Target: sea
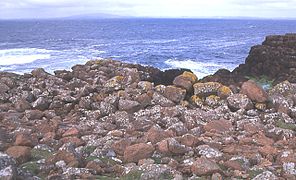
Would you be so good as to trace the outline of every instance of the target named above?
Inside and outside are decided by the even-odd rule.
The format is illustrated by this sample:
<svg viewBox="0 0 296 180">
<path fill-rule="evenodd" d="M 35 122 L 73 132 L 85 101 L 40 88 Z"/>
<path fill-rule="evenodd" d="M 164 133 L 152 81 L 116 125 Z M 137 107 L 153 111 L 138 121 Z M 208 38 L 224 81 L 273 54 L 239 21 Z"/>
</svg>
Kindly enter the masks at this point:
<svg viewBox="0 0 296 180">
<path fill-rule="evenodd" d="M 40 67 L 51 73 L 57 70 L 65 69 L 70 70 L 73 65 L 79 64 L 83 64 L 89 60 L 104 59 L 112 59 L 130 63 L 135 63 L 153 66 L 164 70 L 172 68 L 186 68 L 190 69 L 200 78 L 213 73 L 219 69 L 224 68 L 232 70 L 237 66 L 245 61 L 252 46 L 262 43 L 267 35 L 291 33 L 296 33 L 296 20 L 264 20 L 212 19 L 84 19 L 70 20 L 57 19 L 55 20 L 5 20 L 0 21 L 0 71 L 7 71 L 21 74 L 30 72 L 34 69 Z"/>
</svg>

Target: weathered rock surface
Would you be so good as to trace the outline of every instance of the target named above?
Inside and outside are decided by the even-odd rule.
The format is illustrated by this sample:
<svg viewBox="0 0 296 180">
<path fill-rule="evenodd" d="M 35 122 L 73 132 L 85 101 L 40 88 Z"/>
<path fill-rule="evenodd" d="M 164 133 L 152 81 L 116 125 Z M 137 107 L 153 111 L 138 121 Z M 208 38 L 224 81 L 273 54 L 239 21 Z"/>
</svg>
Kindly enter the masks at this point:
<svg viewBox="0 0 296 180">
<path fill-rule="evenodd" d="M 255 82 L 251 80 L 248 81 L 243 83 L 241 88 L 241 92 L 239 93 L 247 95 L 251 100 L 259 103 L 263 103 L 268 101 L 268 97 L 267 93 L 263 90 L 264 89 Z"/>
<path fill-rule="evenodd" d="M 108 178 L 139 179 L 192 179 L 196 178 L 213 179 L 266 179 L 291 178 L 295 176 L 296 108 L 296 85 L 292 82 L 284 81 L 268 90 L 264 90 L 258 85 L 250 82 L 229 84 L 213 82 L 198 81 L 196 76 L 189 71 L 179 70 L 161 71 L 155 68 L 129 64 L 111 60 L 97 60 L 74 66 L 71 71 L 56 71 L 54 76 L 38 68 L 30 74 L 20 75 L 0 72 L 0 179 L 104 179 Z"/>
<path fill-rule="evenodd" d="M 124 158 L 126 162 L 137 162 L 142 159 L 145 159 L 150 157 L 154 151 L 154 147 L 150 144 L 138 143 L 140 144 L 137 144 L 127 147 L 124 152 Z"/>
</svg>

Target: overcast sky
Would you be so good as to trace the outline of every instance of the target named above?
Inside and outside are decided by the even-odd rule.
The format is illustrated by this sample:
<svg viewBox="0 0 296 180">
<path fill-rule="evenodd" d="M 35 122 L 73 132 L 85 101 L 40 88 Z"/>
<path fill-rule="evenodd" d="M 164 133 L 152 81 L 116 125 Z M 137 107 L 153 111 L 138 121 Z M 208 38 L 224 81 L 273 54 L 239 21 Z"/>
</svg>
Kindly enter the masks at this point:
<svg viewBox="0 0 296 180">
<path fill-rule="evenodd" d="M 127 16 L 146 17 L 251 17 L 274 18 L 296 18 L 296 0 L 0 0 L 0 18 L 4 19 L 25 18 L 47 18 L 64 17 L 83 14 L 88 14 L 103 13 Z"/>
</svg>

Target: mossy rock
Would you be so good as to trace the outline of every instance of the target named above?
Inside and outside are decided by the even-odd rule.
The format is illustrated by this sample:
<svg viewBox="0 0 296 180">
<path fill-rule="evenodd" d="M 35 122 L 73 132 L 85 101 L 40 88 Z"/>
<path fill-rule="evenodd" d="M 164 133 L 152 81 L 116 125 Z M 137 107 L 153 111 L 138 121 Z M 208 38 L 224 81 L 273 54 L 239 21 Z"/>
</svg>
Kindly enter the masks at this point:
<svg viewBox="0 0 296 180">
<path fill-rule="evenodd" d="M 120 180 L 138 180 L 140 179 L 142 174 L 143 174 L 143 171 L 137 170 L 133 170 L 131 171 L 127 174 L 120 178 Z"/>
<path fill-rule="evenodd" d="M 86 157 L 85 159 L 87 162 L 92 161 L 99 159 L 99 157 L 93 156 L 88 156 L 90 157 Z"/>
<path fill-rule="evenodd" d="M 296 125 L 294 124 L 286 123 L 282 121 L 278 121 L 274 124 L 278 127 L 284 129 L 293 130 L 291 131 L 296 131 Z"/>
<path fill-rule="evenodd" d="M 82 152 L 86 154 L 91 154 L 93 151 L 94 153 L 94 151 L 96 148 L 96 146 L 86 146 L 82 148 Z"/>
<path fill-rule="evenodd" d="M 263 170 L 250 170 L 249 172 L 248 170 L 249 178 L 251 178 L 251 179 L 256 177 L 258 175 L 264 172 Z"/>
<path fill-rule="evenodd" d="M 263 75 L 258 77 L 250 76 L 246 76 L 244 77 L 250 80 L 253 80 L 254 81 L 259 85 L 265 90 L 268 90 L 272 88 L 273 87 L 274 79 L 270 79 L 269 77 Z"/>
<path fill-rule="evenodd" d="M 162 180 L 170 180 L 174 179 L 174 176 L 170 173 L 164 173 L 160 175 L 159 179 Z"/>
<path fill-rule="evenodd" d="M 54 152 L 51 152 L 47 150 L 36 149 L 32 149 L 31 152 L 32 159 L 35 160 L 46 159 L 54 154 L 52 153 Z"/>
<path fill-rule="evenodd" d="M 159 157 L 154 157 L 150 158 L 153 159 L 155 164 L 161 164 L 161 158 Z"/>
<path fill-rule="evenodd" d="M 97 175 L 99 176 L 95 176 L 93 177 L 97 180 L 115 180 L 116 178 L 105 176 Z"/>
<path fill-rule="evenodd" d="M 39 167 L 37 163 L 38 162 L 32 161 L 30 162 L 28 162 L 21 165 L 20 168 L 26 171 L 32 173 L 30 174 L 37 175 L 39 172 Z"/>
</svg>

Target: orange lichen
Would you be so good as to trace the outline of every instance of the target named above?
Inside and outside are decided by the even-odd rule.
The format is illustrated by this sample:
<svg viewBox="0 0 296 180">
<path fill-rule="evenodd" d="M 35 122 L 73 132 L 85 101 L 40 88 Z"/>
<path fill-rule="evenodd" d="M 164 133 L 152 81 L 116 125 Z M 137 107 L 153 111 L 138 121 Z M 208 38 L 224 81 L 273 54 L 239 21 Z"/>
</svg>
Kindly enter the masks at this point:
<svg viewBox="0 0 296 180">
<path fill-rule="evenodd" d="M 190 72 L 186 71 L 184 72 L 183 72 L 182 76 L 189 79 L 192 83 L 195 83 L 198 79 L 196 75 Z"/>
<path fill-rule="evenodd" d="M 230 95 L 234 93 L 232 91 L 229 87 L 225 86 L 223 86 L 219 88 L 217 93 L 220 98 L 226 98 L 230 96 Z"/>
</svg>

